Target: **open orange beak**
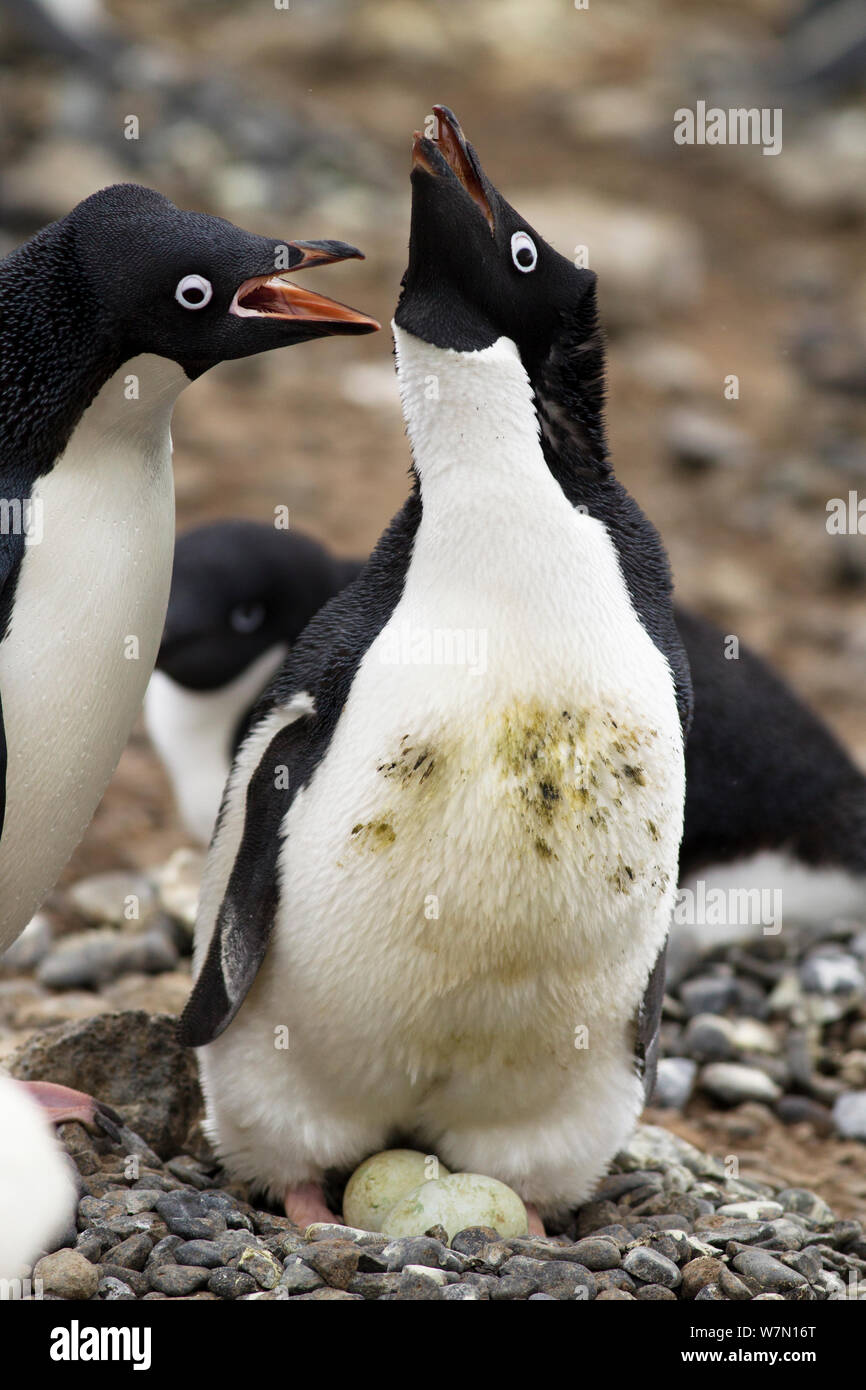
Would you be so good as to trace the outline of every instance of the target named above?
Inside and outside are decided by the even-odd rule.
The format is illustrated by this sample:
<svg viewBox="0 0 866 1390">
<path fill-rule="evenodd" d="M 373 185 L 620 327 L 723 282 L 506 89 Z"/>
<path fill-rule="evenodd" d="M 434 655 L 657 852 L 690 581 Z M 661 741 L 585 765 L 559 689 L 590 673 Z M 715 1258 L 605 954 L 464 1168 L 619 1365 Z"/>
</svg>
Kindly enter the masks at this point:
<svg viewBox="0 0 866 1390">
<path fill-rule="evenodd" d="M 342 303 L 325 297 L 294 283 L 286 278 L 298 269 L 327 264 L 351 258 L 363 259 L 363 254 L 352 247 L 336 242 L 298 242 L 286 243 L 290 249 L 299 253 L 299 259 L 288 269 L 248 279 L 240 285 L 229 307 L 229 313 L 240 317 L 297 320 L 329 326 L 334 333 L 361 333 L 377 331 L 381 326 L 375 319 Z"/>
</svg>

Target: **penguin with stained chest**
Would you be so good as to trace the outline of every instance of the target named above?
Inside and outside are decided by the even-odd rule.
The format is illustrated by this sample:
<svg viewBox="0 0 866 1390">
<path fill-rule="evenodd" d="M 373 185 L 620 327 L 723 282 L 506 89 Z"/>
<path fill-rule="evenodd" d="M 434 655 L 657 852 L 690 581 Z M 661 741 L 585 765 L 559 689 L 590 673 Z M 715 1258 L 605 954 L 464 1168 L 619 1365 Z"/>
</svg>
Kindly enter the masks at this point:
<svg viewBox="0 0 866 1390">
<path fill-rule="evenodd" d="M 667 932 L 676 886 L 685 786 L 683 746 L 691 699 L 688 669 L 673 617 L 668 564 L 658 534 L 611 472 L 602 423 L 603 357 L 592 274 L 555 253 L 491 185 L 450 111 L 438 107 L 439 140 L 415 139 L 409 263 L 394 321 L 399 386 L 413 457 L 413 490 L 358 578 L 315 617 L 259 705 L 230 775 L 202 886 L 195 950 L 196 984 L 180 1024 L 182 1039 L 199 1048 L 210 1135 L 230 1172 L 263 1188 L 300 1224 L 328 1216 L 320 1185 L 327 1168 L 350 1168 L 398 1133 L 439 1154 L 448 1167 L 482 1172 L 509 1182 L 531 1207 L 532 1229 L 559 1220 L 588 1194 L 637 1121 L 653 1066 Z"/>
<path fill-rule="evenodd" d="M 284 242 L 248 233 L 219 218 L 183 211 L 151 189 L 121 184 L 96 193 L 0 262 L 0 699 L 3 717 L 0 744 L 0 949 L 12 942 L 54 883 L 96 808 L 137 714 L 158 650 L 168 597 L 174 539 L 170 420 L 178 392 L 209 368 L 224 360 L 333 334 L 373 332 L 375 320 L 293 283 L 291 271 L 360 255 L 340 242 Z"/>
<path fill-rule="evenodd" d="M 223 520 L 199 526 L 178 537 L 165 627 L 154 671 L 145 696 L 144 711 L 148 733 L 169 775 L 180 815 L 188 833 L 202 844 L 209 843 L 232 759 L 259 697 L 314 614 L 360 572 L 362 561 L 338 558 L 305 533 L 246 520 Z"/>
</svg>

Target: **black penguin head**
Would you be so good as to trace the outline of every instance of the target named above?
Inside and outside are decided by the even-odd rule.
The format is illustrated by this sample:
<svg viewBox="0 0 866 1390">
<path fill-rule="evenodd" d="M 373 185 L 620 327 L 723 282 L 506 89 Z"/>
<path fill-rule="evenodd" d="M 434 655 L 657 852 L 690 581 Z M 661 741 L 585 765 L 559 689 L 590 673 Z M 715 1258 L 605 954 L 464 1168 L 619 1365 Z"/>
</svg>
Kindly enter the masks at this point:
<svg viewBox="0 0 866 1390">
<path fill-rule="evenodd" d="M 290 647 L 316 612 L 360 570 L 360 563 L 337 560 L 319 543 L 300 533 L 250 521 L 239 520 L 205 524 L 182 535 L 177 539 L 168 613 L 156 667 L 190 690 L 218 689 L 237 678 L 266 651 L 281 643 Z"/>
<path fill-rule="evenodd" d="M 394 320 L 400 327 L 434 345 L 466 351 L 484 349 L 504 335 L 515 342 L 529 375 L 548 353 L 564 319 L 591 303 L 594 312 L 595 273 L 577 267 L 557 252 L 512 208 L 487 178 L 473 147 L 467 142 L 454 115 L 446 106 L 433 106 L 440 125 L 436 142 L 416 133 L 413 146 L 412 211 L 409 263 Z"/>
<path fill-rule="evenodd" d="M 603 419 L 604 387 L 604 344 L 598 321 L 595 273 L 577 266 L 554 250 L 493 186 L 450 109 L 435 105 L 440 130 L 436 142 L 416 133 L 413 147 L 411 232 L 408 265 L 395 315 L 397 326 L 434 346 L 465 352 L 480 351 L 504 336 L 514 341 L 533 388 L 545 451 L 550 467 L 580 468 L 596 474 L 609 471 Z"/>
<path fill-rule="evenodd" d="M 127 358 L 145 352 L 176 360 L 192 378 L 221 361 L 329 335 L 369 333 L 380 327 L 373 318 L 298 286 L 287 276 L 299 269 L 363 256 L 356 248 L 336 241 L 279 241 L 249 233 L 220 218 L 181 210 L 155 191 L 134 185 L 114 185 L 95 194 L 77 206 L 63 221 L 107 337 Z"/>
</svg>

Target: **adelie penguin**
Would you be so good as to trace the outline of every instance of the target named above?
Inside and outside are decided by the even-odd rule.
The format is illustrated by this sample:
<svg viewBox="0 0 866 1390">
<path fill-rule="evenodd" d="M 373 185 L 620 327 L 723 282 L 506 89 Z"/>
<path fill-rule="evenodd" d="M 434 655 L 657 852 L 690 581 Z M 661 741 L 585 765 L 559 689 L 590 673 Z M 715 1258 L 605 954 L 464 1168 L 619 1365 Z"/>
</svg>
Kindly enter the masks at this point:
<svg viewBox="0 0 866 1390">
<path fill-rule="evenodd" d="M 246 520 L 225 520 L 202 525 L 178 537 L 165 627 L 154 673 L 148 687 L 144 706 L 147 731 L 169 774 L 180 814 L 188 833 L 203 844 L 209 843 L 232 759 L 258 698 L 314 614 L 362 569 L 361 561 L 337 558 L 306 534 Z"/>
<path fill-rule="evenodd" d="M 175 399 L 184 387 L 218 362 L 328 335 L 374 331 L 375 320 L 293 283 L 289 272 L 360 255 L 354 248 L 335 241 L 278 241 L 243 231 L 219 218 L 181 211 L 156 191 L 123 184 L 96 193 L 0 263 L 0 461 L 3 516 L 0 538 L 0 695 L 3 733 L 0 785 L 4 805 L 0 846 L 0 950 L 15 938 L 52 885 L 85 829 L 113 770 L 142 700 L 159 646 L 168 596 L 175 535 L 169 423 Z"/>
<path fill-rule="evenodd" d="M 665 942 L 676 885 L 684 796 L 684 735 L 690 712 L 690 677 L 673 618 L 667 560 L 658 535 L 611 472 L 601 423 L 603 354 L 592 275 L 555 253 L 491 185 L 450 111 L 438 107 L 439 140 L 415 139 L 409 264 L 394 322 L 400 392 L 413 454 L 413 490 L 358 578 L 313 620 L 259 706 L 230 776 L 203 883 L 195 951 L 196 983 L 180 1027 L 185 1041 L 199 1047 L 210 1134 L 230 1172 L 267 1190 L 299 1224 L 329 1216 L 320 1185 L 328 1168 L 349 1168 L 400 1134 L 449 1165 L 502 1178 L 528 1202 L 535 1231 L 584 1199 L 633 1129 L 653 1070 Z M 414 659 L 436 632 L 483 638 L 486 660 L 461 665 Z"/>
</svg>

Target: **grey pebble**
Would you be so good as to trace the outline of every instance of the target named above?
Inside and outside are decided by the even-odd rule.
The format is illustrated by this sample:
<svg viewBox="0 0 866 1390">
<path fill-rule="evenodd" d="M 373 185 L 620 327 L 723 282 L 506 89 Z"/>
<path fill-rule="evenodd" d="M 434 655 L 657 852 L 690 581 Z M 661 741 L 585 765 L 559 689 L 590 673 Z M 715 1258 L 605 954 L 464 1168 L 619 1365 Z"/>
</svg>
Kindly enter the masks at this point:
<svg viewBox="0 0 866 1390">
<path fill-rule="evenodd" d="M 204 1287 L 211 1276 L 209 1270 L 198 1267 L 174 1264 L 157 1267 L 150 1271 L 150 1285 L 152 1290 L 175 1297 L 188 1295 Z"/>
<path fill-rule="evenodd" d="M 767 1251 L 759 1250 L 749 1250 L 736 1255 L 732 1262 L 733 1270 L 749 1279 L 754 1280 L 760 1290 L 766 1292 L 779 1292 L 793 1289 L 806 1283 L 804 1276 L 796 1271 L 787 1267 Z"/>
<path fill-rule="evenodd" d="M 153 1250 L 154 1242 L 149 1236 L 143 1233 L 130 1235 L 123 1241 L 107 1250 L 104 1259 L 104 1263 L 109 1263 L 139 1271 L 143 1270 Z"/>
<path fill-rule="evenodd" d="M 682 1109 L 686 1106 L 693 1092 L 697 1071 L 697 1064 L 691 1057 L 664 1057 L 658 1061 L 653 1103 L 663 1108 Z"/>
<path fill-rule="evenodd" d="M 569 1259 L 573 1259 L 583 1265 L 590 1271 L 607 1271 L 618 1267 L 621 1262 L 620 1247 L 615 1241 L 607 1237 L 596 1236 L 585 1238 L 575 1243 L 569 1253 Z"/>
<path fill-rule="evenodd" d="M 783 1094 L 779 1086 L 762 1070 L 737 1063 L 716 1062 L 705 1065 L 700 1074 L 700 1087 L 715 1099 L 733 1105 L 746 1101 L 761 1101 L 772 1104 Z"/>
<path fill-rule="evenodd" d="M 225 1259 L 219 1245 L 215 1241 L 203 1240 L 193 1240 L 180 1243 L 174 1248 L 173 1255 L 175 1262 L 179 1264 L 211 1269 L 222 1267 L 225 1263 Z"/>
<path fill-rule="evenodd" d="M 325 1280 L 297 1256 L 290 1256 L 285 1263 L 283 1271 L 278 1282 L 278 1286 L 287 1290 L 288 1294 L 302 1294 L 321 1287 L 325 1284 Z"/>
<path fill-rule="evenodd" d="M 656 1283 L 672 1289 L 677 1287 L 681 1282 L 682 1277 L 676 1264 L 670 1259 L 654 1250 L 644 1247 L 638 1247 L 629 1251 L 623 1258 L 623 1267 L 630 1275 L 644 1283 Z"/>
<path fill-rule="evenodd" d="M 136 1295 L 128 1284 L 120 1279 L 113 1276 L 105 1276 L 99 1280 L 97 1292 L 98 1297 L 106 1301 L 128 1301 L 136 1299 Z"/>
<path fill-rule="evenodd" d="M 719 1014 L 733 1002 L 736 994 L 736 983 L 733 976 L 697 976 L 683 982 L 679 989 L 679 999 L 689 1018 L 699 1014 Z"/>
<path fill-rule="evenodd" d="M 866 1090 L 844 1092 L 833 1105 L 833 1119 L 840 1133 L 844 1137 L 866 1141 Z"/>
<path fill-rule="evenodd" d="M 207 1282 L 208 1290 L 222 1298 L 231 1299 L 236 1299 L 255 1292 L 258 1286 L 253 1276 L 239 1269 L 222 1267 L 213 1270 Z"/>
</svg>

